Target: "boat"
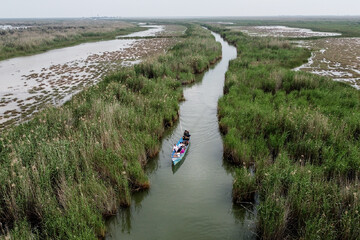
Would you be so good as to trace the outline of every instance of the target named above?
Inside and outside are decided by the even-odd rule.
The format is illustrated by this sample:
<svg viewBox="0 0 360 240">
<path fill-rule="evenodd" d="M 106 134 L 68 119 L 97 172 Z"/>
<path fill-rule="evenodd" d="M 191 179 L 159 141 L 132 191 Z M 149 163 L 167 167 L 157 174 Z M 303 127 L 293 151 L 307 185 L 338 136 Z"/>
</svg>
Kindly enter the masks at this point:
<svg viewBox="0 0 360 240">
<path fill-rule="evenodd" d="M 185 146 L 185 150 L 184 153 L 175 153 L 175 152 L 173 149 L 171 156 L 173 165 L 175 165 L 184 159 L 185 156 L 190 146 L 190 139 L 187 146 Z M 183 138 L 182 138 L 178 141 L 177 145 L 181 144 L 183 142 Z"/>
<path fill-rule="evenodd" d="M 172 171 L 174 175 L 179 169 L 180 169 L 182 165 L 185 161 L 185 158 L 183 161 L 179 161 L 176 165 L 172 164 Z"/>
</svg>

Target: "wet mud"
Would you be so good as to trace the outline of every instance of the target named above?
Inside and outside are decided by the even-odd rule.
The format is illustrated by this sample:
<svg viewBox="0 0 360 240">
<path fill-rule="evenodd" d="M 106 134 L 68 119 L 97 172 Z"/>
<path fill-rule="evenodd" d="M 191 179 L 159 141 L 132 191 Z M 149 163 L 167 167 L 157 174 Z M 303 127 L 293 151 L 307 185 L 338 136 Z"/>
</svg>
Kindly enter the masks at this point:
<svg viewBox="0 0 360 240">
<path fill-rule="evenodd" d="M 28 119 L 35 113 L 39 111 L 48 105 L 60 105 L 67 101 L 75 94 L 87 87 L 95 84 L 101 80 L 104 75 L 121 67 L 128 66 L 138 63 L 144 58 L 163 53 L 178 40 L 172 38 L 156 38 L 152 39 L 118 40 L 126 43 L 121 45 L 117 50 L 113 50 L 94 53 L 89 52 L 86 57 L 76 57 L 72 60 L 55 64 L 51 63 L 51 56 L 49 56 L 49 62 L 47 66 L 42 62 L 43 66 L 36 66 L 36 69 L 32 69 L 23 74 L 21 69 L 4 73 L 2 74 L 0 82 L 0 130 Z M 150 29 L 150 34 L 144 36 L 152 35 L 164 31 L 163 27 Z M 2 65 L 0 61 L 0 70 Z"/>
</svg>

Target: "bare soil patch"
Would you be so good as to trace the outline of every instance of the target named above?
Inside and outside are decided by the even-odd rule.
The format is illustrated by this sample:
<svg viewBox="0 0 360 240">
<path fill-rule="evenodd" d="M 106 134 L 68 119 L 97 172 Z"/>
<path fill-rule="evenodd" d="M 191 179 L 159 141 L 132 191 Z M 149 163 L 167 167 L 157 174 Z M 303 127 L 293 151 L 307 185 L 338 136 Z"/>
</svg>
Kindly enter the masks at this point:
<svg viewBox="0 0 360 240">
<path fill-rule="evenodd" d="M 324 39 L 298 42 L 298 45 L 312 49 L 312 54 L 309 62 L 295 69 L 309 72 L 324 76 L 330 77 L 337 81 L 347 82 L 358 89 L 360 89 L 360 38 L 330 38 Z"/>
<path fill-rule="evenodd" d="M 89 55 L 86 59 L 82 59 L 74 61 L 42 68 L 40 72 L 33 71 L 26 75 L 22 76 L 23 82 L 22 86 L 13 87 L 18 89 L 31 87 L 28 91 L 24 93 L 19 97 L 9 93 L 3 96 L 0 100 L 1 113 L 0 124 L 0 129 L 10 125 L 16 123 L 29 119 L 33 114 L 39 111 L 47 105 L 59 105 L 70 99 L 74 95 L 86 87 L 93 85 L 100 81 L 104 75 L 123 66 L 128 66 L 137 63 L 142 59 L 159 54 L 163 53 L 178 40 L 175 38 L 156 38 L 152 39 L 144 39 L 135 41 L 129 48 L 122 49 L 118 51 L 111 51 Z"/>
<path fill-rule="evenodd" d="M 272 37 L 295 38 L 301 38 L 318 37 L 322 37 L 337 36 L 342 35 L 338 33 L 324 32 L 320 32 L 312 31 L 311 29 L 299 28 L 295 28 L 283 26 L 230 26 L 228 28 L 234 31 L 240 31 L 245 33 L 251 36 L 268 37 Z"/>
</svg>

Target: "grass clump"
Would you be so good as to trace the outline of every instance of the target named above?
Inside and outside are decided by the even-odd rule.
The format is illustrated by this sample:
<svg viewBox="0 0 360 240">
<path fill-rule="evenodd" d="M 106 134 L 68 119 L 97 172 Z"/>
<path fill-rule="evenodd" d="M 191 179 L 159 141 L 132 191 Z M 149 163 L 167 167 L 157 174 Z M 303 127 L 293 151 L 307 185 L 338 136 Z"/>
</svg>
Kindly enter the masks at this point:
<svg viewBox="0 0 360 240">
<path fill-rule="evenodd" d="M 359 128 L 360 92 L 344 83 L 335 82 L 330 79 L 302 72 L 295 72 L 290 69 L 306 60 L 309 53 L 304 49 L 297 48 L 278 42 L 274 44 L 270 38 L 263 39 L 246 36 L 242 33 L 213 28 L 238 47 L 238 58 L 232 61 L 226 76 L 224 91 L 226 94 L 219 101 L 220 130 L 224 133 L 224 153 L 227 158 L 242 167 L 235 176 L 233 193 L 235 203 L 252 200 L 247 193 L 257 191 L 260 198 L 258 209 L 258 235 L 264 239 L 283 239 L 287 238 L 304 239 L 357 239 L 359 235 L 359 220 L 360 194 L 359 190 L 360 160 Z M 254 167 L 254 180 L 246 172 L 242 166 Z"/>
<path fill-rule="evenodd" d="M 143 169 L 147 159 L 157 154 L 165 127 L 171 126 L 178 117 L 178 103 L 182 96 L 181 83 L 191 82 L 181 78 L 180 71 L 187 74 L 190 80 L 195 78 L 195 74 L 216 60 L 221 54 L 221 48 L 209 31 L 203 29 L 198 26 L 189 26 L 187 36 L 165 54 L 132 68 L 122 69 L 106 77 L 103 81 L 81 92 L 63 106 L 58 108 L 50 107 L 37 114 L 32 120 L 2 132 L 0 141 L 0 234 L 18 239 L 96 239 L 105 235 L 104 217 L 115 214 L 118 206 L 129 206 L 131 191 L 149 188 L 149 181 Z M 200 48 L 205 43 L 212 48 Z M 194 64 L 202 67 L 194 68 Z"/>
<path fill-rule="evenodd" d="M 255 177 L 248 171 L 246 167 L 242 168 L 239 168 L 235 170 L 235 175 L 234 186 L 232 196 L 233 194 L 233 200 L 235 203 L 250 202 L 254 199 L 255 192 L 256 190 L 256 186 Z"/>
</svg>

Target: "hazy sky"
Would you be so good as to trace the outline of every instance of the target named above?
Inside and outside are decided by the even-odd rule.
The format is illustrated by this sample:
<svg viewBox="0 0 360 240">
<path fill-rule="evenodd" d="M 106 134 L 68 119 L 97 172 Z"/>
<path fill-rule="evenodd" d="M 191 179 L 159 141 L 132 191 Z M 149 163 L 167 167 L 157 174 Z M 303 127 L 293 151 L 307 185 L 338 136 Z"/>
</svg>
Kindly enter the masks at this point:
<svg viewBox="0 0 360 240">
<path fill-rule="evenodd" d="M 42 18 L 47 17 L 80 17 L 103 16 L 140 17 L 193 16 L 259 16 L 300 15 L 360 15 L 360 0 L 1 0 L 0 9 L 0 18 L 23 18 L 36 17 Z"/>
</svg>

